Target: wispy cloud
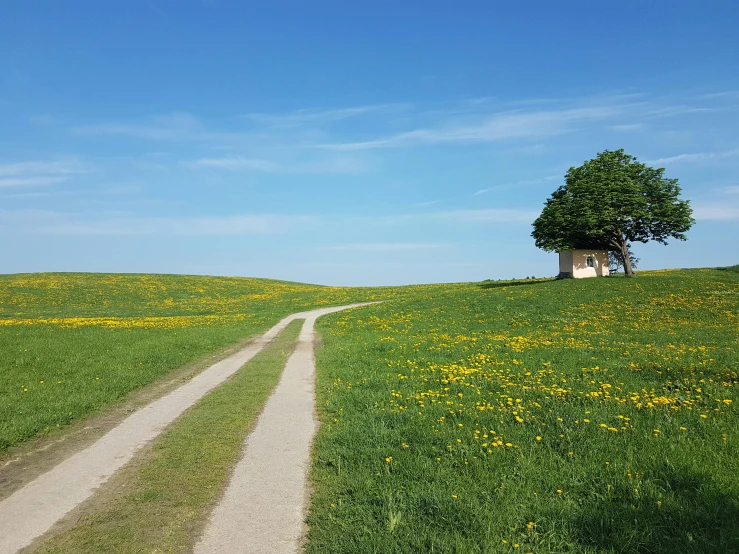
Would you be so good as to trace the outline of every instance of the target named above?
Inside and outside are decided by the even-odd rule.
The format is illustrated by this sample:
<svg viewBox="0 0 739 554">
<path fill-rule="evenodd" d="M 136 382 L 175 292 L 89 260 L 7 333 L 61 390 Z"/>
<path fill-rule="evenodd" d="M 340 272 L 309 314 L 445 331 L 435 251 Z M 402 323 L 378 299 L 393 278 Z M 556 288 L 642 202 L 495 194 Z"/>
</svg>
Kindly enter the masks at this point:
<svg viewBox="0 0 739 554">
<path fill-rule="evenodd" d="M 715 100 L 694 98 L 690 100 L 653 97 L 644 93 L 614 94 L 578 98 L 540 99 L 506 102 L 490 98 L 471 99 L 437 107 L 395 103 L 320 109 L 305 109 L 282 113 L 251 113 L 241 117 L 233 117 L 224 125 L 207 124 L 189 113 L 172 113 L 137 121 L 107 122 L 70 128 L 72 134 L 124 136 L 157 141 L 199 141 L 211 148 L 250 152 L 246 159 L 273 159 L 267 150 L 319 148 L 325 150 L 354 151 L 408 147 L 423 145 L 463 143 L 481 143 L 512 140 L 519 149 L 527 147 L 521 139 L 553 137 L 595 125 L 623 132 L 638 132 L 644 130 L 643 118 L 665 118 L 718 109 Z M 351 128 L 342 130 L 331 123 L 353 119 Z M 371 126 L 364 125 L 360 118 L 371 119 Z M 394 116 L 402 112 L 402 121 Z M 636 123 L 624 123 L 626 117 Z"/>
<path fill-rule="evenodd" d="M 434 200 L 432 201 L 427 201 L 415 203 L 410 206 L 412 207 L 423 207 L 437 204 L 441 202 L 440 200 Z"/>
<path fill-rule="evenodd" d="M 304 109 L 280 114 L 258 113 L 252 113 L 245 115 L 247 119 L 263 124 L 276 127 L 295 127 L 304 125 L 323 124 L 374 113 L 393 111 L 400 109 L 405 105 L 399 104 L 378 104 L 346 108 L 318 110 Z"/>
<path fill-rule="evenodd" d="M 669 157 L 655 159 L 646 161 L 647 164 L 654 165 L 676 163 L 700 163 L 713 160 L 717 160 L 735 157 L 739 156 L 739 148 L 735 148 L 727 151 L 717 152 L 687 153 Z"/>
<path fill-rule="evenodd" d="M 509 222 L 532 222 L 540 213 L 530 210 L 508 209 L 480 209 L 478 210 L 454 210 L 429 214 L 429 218 L 436 219 L 450 220 L 465 223 L 481 222 L 486 223 Z"/>
<path fill-rule="evenodd" d="M 723 91 L 703 94 L 695 96 L 696 99 L 703 100 L 712 100 L 739 99 L 739 91 L 731 90 L 729 91 Z"/>
<path fill-rule="evenodd" d="M 70 215 L 49 210 L 30 209 L 20 210 L 10 210 L 0 209 L 0 227 L 5 226 L 9 227 L 13 231 L 26 230 L 37 231 L 42 223 L 47 225 L 52 224 L 61 223 L 68 220 Z"/>
<path fill-rule="evenodd" d="M 0 188 L 47 186 L 67 181 L 74 175 L 90 172 L 90 168 L 76 161 L 26 161 L 0 164 Z"/>
<path fill-rule="evenodd" d="M 713 108 L 684 105 L 674 105 L 663 107 L 650 109 L 645 111 L 640 115 L 643 117 L 650 117 L 654 118 L 671 117 L 699 113 L 704 113 L 718 111 L 718 108 Z"/>
<path fill-rule="evenodd" d="M 183 165 L 194 168 L 207 168 L 228 170 L 232 171 L 247 170 L 269 172 L 273 172 L 278 171 L 279 167 L 272 162 L 266 160 L 260 159 L 245 158 L 240 156 L 226 156 L 218 158 L 203 158 L 191 161 L 182 162 Z"/>
<path fill-rule="evenodd" d="M 96 186 L 94 190 L 90 190 L 85 188 L 63 189 L 58 188 L 28 191 L 3 193 L 0 198 L 7 199 L 70 198 L 79 197 L 83 197 L 89 200 L 94 196 L 99 197 L 118 197 L 140 193 L 142 190 L 142 185 L 137 183 L 135 184 L 125 184 L 105 186 Z"/>
<path fill-rule="evenodd" d="M 16 178 L 0 178 L 0 188 L 21 187 L 46 186 L 63 182 L 68 180 L 68 177 L 20 177 Z"/>
<path fill-rule="evenodd" d="M 549 182 L 559 179 L 563 179 L 563 175 L 550 175 L 542 178 L 512 182 L 507 183 L 490 187 L 476 191 L 473 196 L 481 195 L 496 190 L 504 190 Z"/>
<path fill-rule="evenodd" d="M 84 190 L 77 190 L 45 189 L 41 191 L 37 190 L 25 192 L 15 192 L 0 194 L 0 198 L 5 199 L 27 199 L 50 198 L 77 197 L 86 196 L 90 195 Z"/>
<path fill-rule="evenodd" d="M 274 214 L 254 215 L 242 215 L 191 217 L 173 218 L 124 216 L 102 220 L 83 222 L 70 222 L 41 228 L 41 230 L 58 234 L 83 235 L 142 235 L 165 236 L 217 236 L 240 235 L 267 235 L 282 234 L 296 226 L 311 224 L 315 221 L 315 217 L 302 215 L 278 215 Z"/>
<path fill-rule="evenodd" d="M 359 150 L 410 146 L 426 144 L 490 142 L 503 140 L 556 135 L 572 131 L 574 124 L 604 120 L 624 112 L 627 107 L 622 105 L 604 105 L 600 106 L 552 110 L 525 111 L 520 110 L 501 112 L 479 118 L 480 123 L 455 124 L 451 123 L 435 128 L 423 128 L 365 141 L 321 144 L 321 148 L 340 150 Z"/>
<path fill-rule="evenodd" d="M 251 171 L 269 173 L 296 174 L 352 174 L 365 173 L 371 169 L 371 163 L 365 158 L 356 156 L 334 156 L 318 158 L 314 156 L 307 160 L 286 157 L 283 151 L 284 160 L 278 162 L 256 158 L 248 158 L 232 155 L 215 158 L 204 158 L 180 163 L 187 167 L 203 169 L 212 169 L 228 171 Z"/>
<path fill-rule="evenodd" d="M 216 216 L 170 217 L 147 217 L 129 213 L 113 212 L 91 215 L 62 212 L 31 210 L 0 210 L 0 225 L 10 226 L 15 231 L 22 231 L 29 234 L 125 236 L 223 236 L 274 235 L 283 234 L 299 227 L 313 224 L 319 219 L 315 216 L 307 215 L 277 214 L 240 214 Z"/>
<path fill-rule="evenodd" d="M 641 123 L 636 124 L 621 124 L 611 125 L 609 128 L 616 131 L 623 132 L 629 132 L 642 131 L 647 127 Z"/>
<path fill-rule="evenodd" d="M 695 205 L 693 208 L 693 217 L 697 220 L 712 220 L 716 221 L 739 220 L 739 206 L 727 204 L 705 204 L 701 205 Z"/>
<path fill-rule="evenodd" d="M 425 222 L 443 221 L 457 223 L 471 223 L 532 222 L 540 213 L 531 210 L 509 209 L 460 209 L 420 213 L 402 213 L 404 214 L 347 217 L 350 222 L 367 223 L 377 225 L 393 225 L 414 224 Z"/>
<path fill-rule="evenodd" d="M 24 162 L 19 162 L 0 164 L 0 176 L 5 176 L 31 174 L 45 174 L 66 175 L 90 172 L 90 168 L 77 161 L 26 161 Z"/>
<path fill-rule="evenodd" d="M 152 140 L 179 140 L 196 138 L 202 131 L 202 127 L 198 119 L 187 113 L 176 113 L 172 114 L 154 117 L 149 123 L 124 123 L 111 123 L 73 127 L 69 130 L 75 135 L 120 135 Z"/>
<path fill-rule="evenodd" d="M 453 247 L 454 243 L 354 243 L 352 244 L 339 244 L 326 246 L 319 248 L 325 250 L 356 251 L 384 252 L 422 250 L 437 249 Z"/>
</svg>

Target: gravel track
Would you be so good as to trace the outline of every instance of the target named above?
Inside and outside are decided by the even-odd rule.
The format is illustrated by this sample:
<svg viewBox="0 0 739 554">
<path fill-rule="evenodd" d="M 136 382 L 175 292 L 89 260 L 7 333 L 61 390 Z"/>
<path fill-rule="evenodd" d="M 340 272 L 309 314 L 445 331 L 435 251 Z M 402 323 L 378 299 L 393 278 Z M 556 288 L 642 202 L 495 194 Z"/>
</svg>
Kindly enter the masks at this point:
<svg viewBox="0 0 739 554">
<path fill-rule="evenodd" d="M 324 314 L 319 312 L 306 318 L 295 351 L 288 360 L 280 381 L 268 400 L 255 428 L 246 441 L 243 456 L 236 466 L 229 485 L 220 503 L 215 509 L 200 541 L 195 547 L 194 554 L 283 554 L 299 552 L 304 532 L 304 515 L 308 499 L 307 477 L 309 469 L 311 445 L 318 427 L 315 411 L 315 391 L 314 326 L 316 318 Z"/>
</svg>

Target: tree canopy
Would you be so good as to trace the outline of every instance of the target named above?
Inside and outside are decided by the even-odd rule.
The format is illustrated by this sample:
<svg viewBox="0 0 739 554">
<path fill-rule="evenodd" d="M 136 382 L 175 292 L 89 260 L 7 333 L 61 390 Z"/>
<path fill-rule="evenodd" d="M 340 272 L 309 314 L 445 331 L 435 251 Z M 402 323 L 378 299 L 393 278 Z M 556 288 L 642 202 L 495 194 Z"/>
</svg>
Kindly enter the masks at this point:
<svg viewBox="0 0 739 554">
<path fill-rule="evenodd" d="M 559 187 L 546 202 L 541 215 L 534 221 L 532 235 L 537 246 L 547 251 L 558 251 L 576 249 L 595 249 L 619 252 L 627 275 L 633 274 L 629 249 L 632 242 L 647 242 L 651 240 L 666 244 L 668 238 L 686 240 L 685 234 L 695 222 L 689 202 L 679 198 L 681 190 L 676 179 L 664 178 L 664 168 L 655 169 L 638 162 L 636 158 L 619 149 L 614 151 L 605 150 L 579 167 L 570 167 L 565 176 L 565 185 Z"/>
</svg>

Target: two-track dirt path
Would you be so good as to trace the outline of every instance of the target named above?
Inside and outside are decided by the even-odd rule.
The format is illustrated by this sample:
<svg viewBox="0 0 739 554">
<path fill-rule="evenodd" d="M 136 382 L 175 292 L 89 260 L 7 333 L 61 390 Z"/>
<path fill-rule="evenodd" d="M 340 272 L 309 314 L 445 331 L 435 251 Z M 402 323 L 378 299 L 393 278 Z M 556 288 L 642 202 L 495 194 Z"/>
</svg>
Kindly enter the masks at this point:
<svg viewBox="0 0 739 554">
<path fill-rule="evenodd" d="M 296 349 L 287 362 L 280 381 L 268 400 L 255 428 L 247 439 L 243 456 L 237 465 L 221 502 L 215 509 L 200 541 L 195 547 L 194 554 L 277 554 L 298 552 L 304 531 L 303 518 L 308 498 L 307 481 L 312 440 L 319 426 L 315 416 L 315 392 L 314 323 L 319 314 L 307 317 L 300 334 Z"/>
<path fill-rule="evenodd" d="M 289 360 L 280 382 L 270 398 L 254 432 L 249 437 L 244 458 L 238 466 L 223 501 L 218 507 L 196 552 L 294 552 L 303 531 L 302 522 L 306 493 L 306 477 L 312 439 L 316 429 L 314 399 L 313 322 L 322 315 L 364 305 L 354 304 L 299 313 L 288 316 L 259 338 L 237 353 L 213 365 L 182 386 L 131 415 L 92 445 L 75 454 L 0 502 L 0 554 L 13 554 L 46 532 L 62 517 L 86 499 L 116 471 L 128 462 L 139 449 L 157 436 L 187 409 L 236 372 L 293 320 L 306 319 L 296 351 Z M 232 512 L 247 507 L 255 517 L 247 524 L 244 515 Z M 223 543 L 214 533 L 234 538 Z M 238 522 L 230 526 L 228 519 L 239 517 Z"/>
</svg>

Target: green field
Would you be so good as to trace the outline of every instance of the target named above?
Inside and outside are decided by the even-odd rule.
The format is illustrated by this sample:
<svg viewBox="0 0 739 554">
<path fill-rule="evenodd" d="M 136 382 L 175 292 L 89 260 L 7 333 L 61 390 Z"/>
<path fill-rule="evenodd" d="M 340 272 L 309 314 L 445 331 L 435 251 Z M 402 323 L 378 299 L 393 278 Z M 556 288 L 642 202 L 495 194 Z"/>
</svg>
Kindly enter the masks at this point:
<svg viewBox="0 0 739 554">
<path fill-rule="evenodd" d="M 405 552 L 668 553 L 739 552 L 739 438 L 737 413 L 739 373 L 739 267 L 643 272 L 635 279 L 536 280 L 364 289 L 323 287 L 256 279 L 145 275 L 43 274 L 0 276 L 0 452 L 112 404 L 179 367 L 208 360 L 224 348 L 264 331 L 285 315 L 309 308 L 376 299 L 385 303 L 319 318 L 320 347 L 316 350 L 320 428 L 314 449 L 307 552 Z M 154 444 L 151 456 L 131 475 L 128 492 L 47 545 L 50 551 L 95 551 L 96 543 L 123 552 L 130 539 L 143 548 L 188 552 L 251 420 L 234 420 L 228 407 L 242 401 L 253 417 L 276 378 L 275 367 L 290 348 L 284 343 L 265 356 L 264 383 L 256 396 L 244 372 L 209 396 Z M 203 439 L 215 421 L 224 428 L 219 447 Z M 215 454 L 219 470 L 211 475 L 206 461 Z M 169 478 L 182 480 L 172 492 Z"/>
<path fill-rule="evenodd" d="M 316 286 L 260 279 L 161 275 L 66 274 L 33 274 L 0 276 L 0 455 L 12 446 L 86 416 L 165 375 L 175 368 L 209 358 L 223 348 L 265 331 L 284 316 L 305 309 L 388 297 L 394 294 L 393 289 L 357 289 Z"/>
<path fill-rule="evenodd" d="M 460 285 L 318 320 L 324 347 L 317 352 L 321 428 L 315 447 L 308 552 L 457 552 L 698 553 L 739 551 L 739 438 L 737 413 L 739 372 L 739 272 L 732 270 L 647 271 L 635 279 L 613 278 L 531 283 L 501 287 L 496 283 Z"/>
</svg>

